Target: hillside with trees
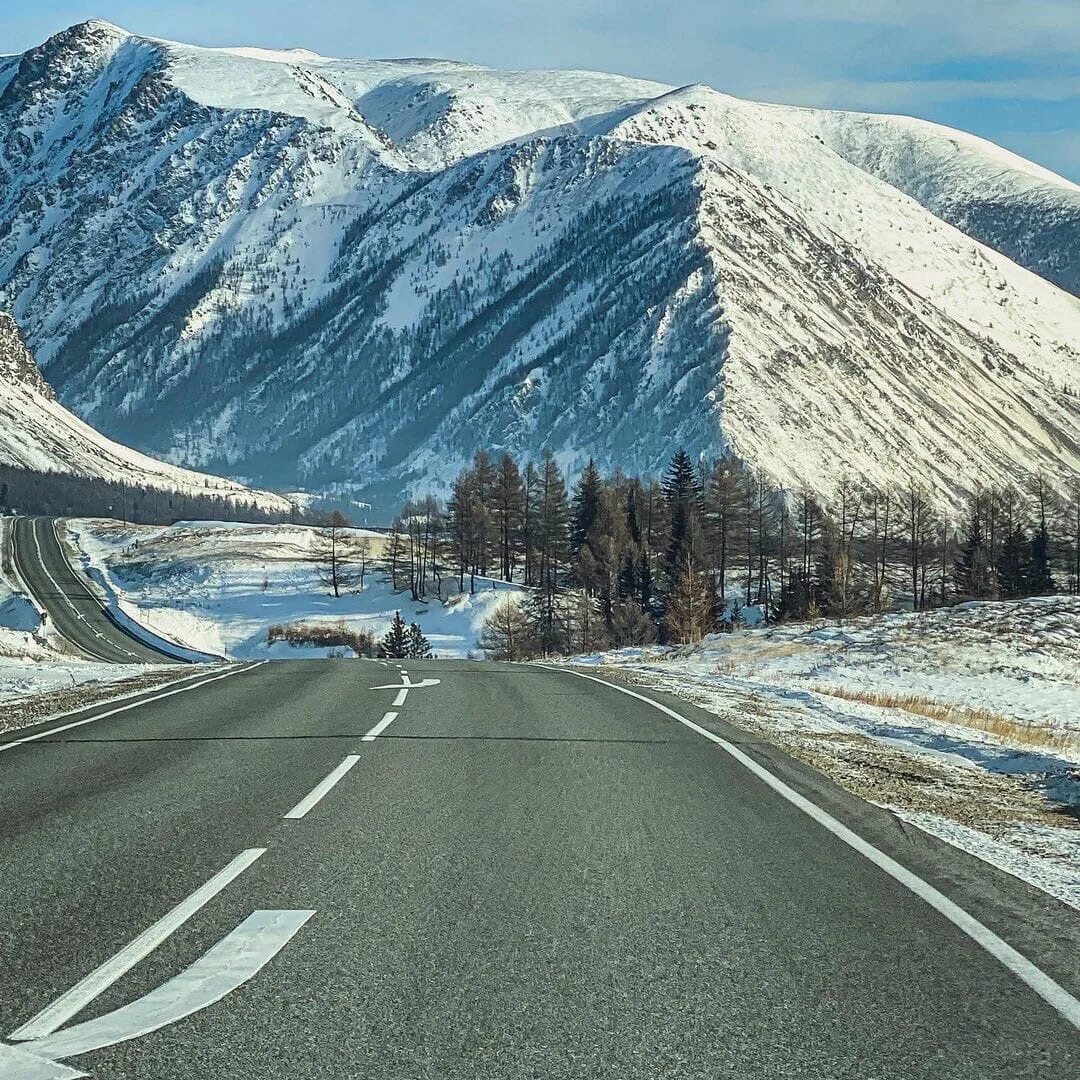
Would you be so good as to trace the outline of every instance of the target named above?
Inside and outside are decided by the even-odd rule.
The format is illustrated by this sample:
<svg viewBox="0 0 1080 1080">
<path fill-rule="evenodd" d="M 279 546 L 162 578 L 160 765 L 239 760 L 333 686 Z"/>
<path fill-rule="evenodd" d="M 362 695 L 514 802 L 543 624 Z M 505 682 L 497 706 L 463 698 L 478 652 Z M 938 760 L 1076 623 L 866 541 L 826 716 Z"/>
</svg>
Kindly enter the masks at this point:
<svg viewBox="0 0 1080 1080">
<path fill-rule="evenodd" d="M 509 657 L 573 653 L 654 642 L 690 642 L 751 623 L 840 618 L 901 608 L 923 610 L 970 600 L 1010 599 L 1080 590 L 1080 480 L 1068 496 L 1059 496 L 1040 478 L 1023 488 L 974 487 L 958 520 L 946 518 L 927 491 L 912 483 L 887 489 L 844 478 L 826 502 L 807 490 L 778 490 L 765 475 L 731 456 L 707 463 L 679 450 L 659 480 L 599 471 L 591 461 L 571 486 L 552 453 L 523 465 L 506 453 L 495 461 L 483 450 L 456 478 L 446 505 L 431 497 L 407 505 L 395 523 L 384 559 L 394 585 L 420 599 L 450 577 L 461 591 L 476 592 L 492 577 L 522 585 L 524 596 L 500 604 L 486 626 L 483 644 L 489 654 Z"/>
</svg>

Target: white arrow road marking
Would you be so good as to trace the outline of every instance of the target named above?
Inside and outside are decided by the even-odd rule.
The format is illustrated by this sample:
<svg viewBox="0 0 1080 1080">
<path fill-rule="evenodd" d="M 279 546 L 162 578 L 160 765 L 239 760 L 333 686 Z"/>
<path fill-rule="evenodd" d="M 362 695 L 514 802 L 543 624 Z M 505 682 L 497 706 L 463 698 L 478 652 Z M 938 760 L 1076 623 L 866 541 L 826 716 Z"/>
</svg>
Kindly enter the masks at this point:
<svg viewBox="0 0 1080 1080">
<path fill-rule="evenodd" d="M 137 1000 L 107 1014 L 54 1033 L 23 1048 L 45 1060 L 75 1056 L 142 1036 L 183 1019 L 217 1002 L 252 978 L 285 946 L 315 912 L 310 910 L 260 910 L 253 913 L 186 970 Z M 60 1079 L 69 1074 L 44 1073 L 41 1080 Z M 23 1075 L 0 1070 L 0 1080 Z"/>
<path fill-rule="evenodd" d="M 10 1046 L 0 1043 L 0 1080 L 75 1080 L 88 1076 L 88 1074 L 28 1052 L 24 1047 Z"/>
<path fill-rule="evenodd" d="M 302 800 L 294 808 L 283 816 L 287 819 L 299 819 L 304 817 L 338 782 L 359 760 L 358 755 L 349 755 Z"/>
<path fill-rule="evenodd" d="M 50 1034 L 79 1012 L 149 954 L 265 852 L 266 848 L 246 849 L 212 878 L 108 960 L 86 976 L 44 1009 L 13 1032 L 9 1038 L 16 1041 L 37 1040 Z"/>
<path fill-rule="evenodd" d="M 398 712 L 387 712 L 383 717 L 368 733 L 364 735 L 361 741 L 366 742 L 374 741 L 398 716 Z"/>
<path fill-rule="evenodd" d="M 410 682 L 406 677 L 401 684 L 388 684 L 371 687 L 371 689 L 394 689 L 399 691 L 403 688 L 410 689 L 416 689 L 429 687 L 439 685 L 441 680 L 437 679 L 423 679 L 418 682 Z"/>
</svg>

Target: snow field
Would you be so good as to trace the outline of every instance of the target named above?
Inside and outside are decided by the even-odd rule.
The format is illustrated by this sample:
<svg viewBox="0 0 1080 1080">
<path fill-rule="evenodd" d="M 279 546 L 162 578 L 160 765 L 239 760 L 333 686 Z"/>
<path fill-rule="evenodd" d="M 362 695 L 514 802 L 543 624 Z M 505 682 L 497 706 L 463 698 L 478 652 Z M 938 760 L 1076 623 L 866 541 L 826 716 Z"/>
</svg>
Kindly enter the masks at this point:
<svg viewBox="0 0 1080 1080">
<path fill-rule="evenodd" d="M 102 576 L 128 616 L 150 630 L 187 647 L 236 659 L 317 657 L 337 654 L 336 648 L 297 647 L 284 642 L 267 643 L 267 632 L 273 624 L 338 624 L 382 638 L 398 610 L 407 622 L 418 621 L 435 655 L 444 658 L 474 655 L 483 621 L 508 585 L 487 581 L 474 595 L 456 593 L 456 580 L 444 579 L 445 604 L 432 597 L 426 602 L 414 602 L 408 590 L 395 592 L 380 564 L 385 534 L 358 529 L 343 530 L 345 537 L 369 539 L 373 547 L 363 592 L 345 592 L 335 599 L 319 581 L 316 565 L 309 560 L 316 530 L 300 526 L 245 525 L 236 523 L 184 522 L 169 527 L 123 526 L 107 521 L 74 520 L 68 523 L 69 539 L 83 552 L 87 569 Z"/>
</svg>

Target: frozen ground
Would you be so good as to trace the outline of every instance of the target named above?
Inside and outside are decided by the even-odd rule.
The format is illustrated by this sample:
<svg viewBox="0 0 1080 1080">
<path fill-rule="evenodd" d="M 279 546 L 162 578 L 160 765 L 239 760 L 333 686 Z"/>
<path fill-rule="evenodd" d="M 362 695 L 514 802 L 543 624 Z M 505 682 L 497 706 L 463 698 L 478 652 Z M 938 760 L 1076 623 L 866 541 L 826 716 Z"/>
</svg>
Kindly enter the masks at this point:
<svg viewBox="0 0 1080 1080">
<path fill-rule="evenodd" d="M 894 811 L 899 816 L 1080 907 L 1080 597 L 1052 597 L 1017 602 L 968 604 L 931 613 L 888 615 L 829 625 L 775 627 L 714 636 L 695 647 L 627 649 L 572 659 L 575 664 L 620 671 L 635 680 L 683 696 L 732 723 L 759 733 L 864 797 Z"/>
<path fill-rule="evenodd" d="M 482 622 L 499 594 L 490 581 L 476 595 L 457 594 L 456 580 L 443 579 L 445 601 L 413 602 L 408 590 L 395 592 L 382 569 L 369 569 L 363 591 L 345 593 L 335 599 L 319 581 L 317 565 L 310 561 L 314 530 L 303 526 L 195 522 L 179 523 L 169 527 L 125 526 L 109 521 L 71 520 L 67 534 L 82 553 L 89 574 L 109 591 L 126 614 L 159 635 L 192 649 L 237 659 L 326 655 L 328 650 L 267 643 L 267 630 L 274 624 L 341 622 L 381 638 L 398 610 L 407 622 L 419 622 L 437 657 L 465 657 L 475 650 Z M 367 536 L 373 545 L 370 566 L 381 562 L 382 534 L 350 529 L 355 537 Z"/>
</svg>

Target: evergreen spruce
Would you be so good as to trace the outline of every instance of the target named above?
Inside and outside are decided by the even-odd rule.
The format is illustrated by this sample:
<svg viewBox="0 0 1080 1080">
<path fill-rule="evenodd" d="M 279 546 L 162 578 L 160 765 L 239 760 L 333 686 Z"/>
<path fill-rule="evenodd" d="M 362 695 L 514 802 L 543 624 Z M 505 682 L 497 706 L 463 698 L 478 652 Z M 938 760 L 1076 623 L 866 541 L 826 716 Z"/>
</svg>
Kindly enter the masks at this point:
<svg viewBox="0 0 1080 1080">
<path fill-rule="evenodd" d="M 399 612 L 395 612 L 394 620 L 380 644 L 379 653 L 380 657 L 390 659 L 403 659 L 408 657 L 409 653 L 408 633 L 406 625 Z"/>
<path fill-rule="evenodd" d="M 598 512 L 602 481 L 593 459 L 591 457 L 574 490 L 571 509 L 570 542 L 571 553 L 576 556 L 585 544 L 592 528 Z"/>
<path fill-rule="evenodd" d="M 665 563 L 669 584 L 674 584 L 686 561 L 693 553 L 700 491 L 696 472 L 690 456 L 683 448 L 674 455 L 663 480 L 662 491 L 668 514 L 668 534 Z"/>
<path fill-rule="evenodd" d="M 1024 595 L 1031 577 L 1031 545 L 1021 528 L 1017 525 L 1007 533 L 1000 550 L 997 571 L 998 586 L 1001 597 L 1007 599 L 1014 599 Z"/>
<path fill-rule="evenodd" d="M 1025 595 L 1040 596 L 1053 594 L 1056 590 L 1051 567 L 1051 544 L 1048 530 L 1044 524 L 1037 528 L 1030 541 L 1030 568 L 1025 590 Z"/>
<path fill-rule="evenodd" d="M 409 626 L 406 644 L 407 654 L 410 659 L 429 659 L 432 655 L 430 645 L 423 633 L 419 624 L 413 621 Z"/>
<path fill-rule="evenodd" d="M 958 595 L 968 599 L 987 599 L 994 595 L 994 581 L 983 524 L 981 495 L 977 493 L 972 499 L 964 539 L 959 556 L 954 565 L 954 577 Z"/>
</svg>

